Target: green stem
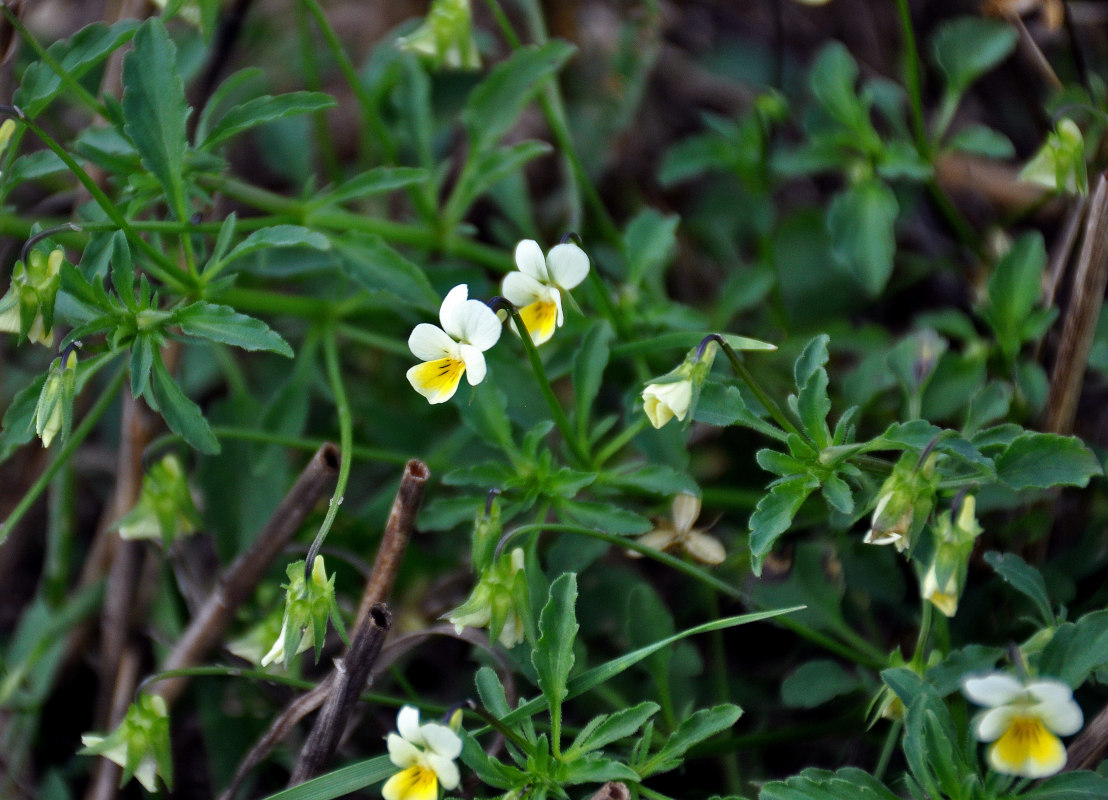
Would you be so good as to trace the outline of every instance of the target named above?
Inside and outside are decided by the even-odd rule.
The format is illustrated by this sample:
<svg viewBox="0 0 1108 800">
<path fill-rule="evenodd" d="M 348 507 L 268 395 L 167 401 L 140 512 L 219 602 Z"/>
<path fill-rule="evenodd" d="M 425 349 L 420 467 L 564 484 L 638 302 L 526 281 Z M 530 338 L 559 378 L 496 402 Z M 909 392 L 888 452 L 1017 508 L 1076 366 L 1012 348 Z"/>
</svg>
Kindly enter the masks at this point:
<svg viewBox="0 0 1108 800">
<path fill-rule="evenodd" d="M 314 557 L 319 551 L 336 517 L 344 496 L 353 459 L 352 454 L 352 416 L 349 403 L 342 380 L 338 353 L 336 331 L 329 325 L 324 337 L 324 353 L 326 369 L 336 408 L 340 432 L 340 464 L 335 489 L 330 502 L 327 513 L 311 546 L 304 566 L 309 580 Z"/>
<path fill-rule="evenodd" d="M 29 119 L 24 118 L 24 124 L 52 151 L 56 154 L 84 187 L 117 227 L 122 230 L 133 245 L 151 260 L 146 267 L 149 272 L 168 286 L 184 294 L 193 287 L 193 283 L 187 272 L 183 271 L 155 247 L 141 237 L 115 205 L 77 162 L 45 131 Z"/>
<path fill-rule="evenodd" d="M 594 460 L 594 467 L 598 469 L 612 457 L 622 450 L 630 441 L 648 426 L 650 420 L 644 415 L 640 415 L 635 421 L 614 437 L 599 451 Z"/>
<path fill-rule="evenodd" d="M 778 405 L 761 387 L 747 368 L 738 354 L 726 341 L 723 337 L 719 336 L 715 339 L 728 358 L 734 370 L 753 393 L 759 402 L 773 418 L 781 428 L 787 432 L 792 433 L 810 442 L 809 437 L 798 427 L 793 423 Z"/>
<path fill-rule="evenodd" d="M 95 403 L 66 441 L 62 445 L 54 458 L 15 507 L 0 527 L 0 546 L 5 541 L 11 531 L 15 527 L 59 471 L 69 460 L 77 449 L 117 398 L 118 393 L 123 384 L 127 374 L 127 364 L 123 363 L 112 376 Z"/>
<path fill-rule="evenodd" d="M 542 394 L 548 405 L 552 418 L 562 435 L 567 447 L 580 467 L 587 468 L 592 461 L 586 447 L 576 435 L 566 414 L 553 391 L 540 356 L 516 308 L 505 303 L 513 320 Z"/>
<path fill-rule="evenodd" d="M 62 82 L 89 110 L 103 119 L 109 119 L 110 115 L 103 103 L 82 86 L 76 78 L 42 46 L 6 3 L 0 3 L 0 9 L 9 22 L 21 38 L 28 44 L 35 53 L 58 77 Z"/>
<path fill-rule="evenodd" d="M 716 630 L 709 633 L 711 652 L 712 687 L 716 703 L 723 704 L 731 702 L 730 689 L 728 682 L 728 663 L 724 647 L 724 642 L 721 631 Z M 729 795 L 736 796 L 740 793 L 741 777 L 737 755 L 733 749 L 723 754 L 721 758 L 725 783 Z M 707 590 L 705 599 L 709 618 L 717 619 L 722 617 L 717 595 Z"/>
<path fill-rule="evenodd" d="M 308 1 L 297 5 L 296 24 L 300 55 L 300 68 L 303 75 L 305 87 L 312 91 L 322 91 L 322 85 L 319 74 L 319 60 L 316 50 L 316 44 L 312 37 L 308 20 Z M 339 180 L 340 170 L 326 110 L 320 110 L 311 115 L 315 140 L 318 144 L 318 151 L 327 180 L 333 183 Z"/>
<path fill-rule="evenodd" d="M 903 721 L 899 719 L 893 721 L 888 730 L 874 775 L 878 780 L 882 780 L 887 769 L 899 738 L 900 732 L 903 725 Z"/>
<path fill-rule="evenodd" d="M 926 664 L 926 649 L 931 627 L 933 610 L 931 602 L 927 600 L 923 600 L 920 626 L 917 641 L 910 665 L 917 673 L 922 674 Z"/>
<path fill-rule="evenodd" d="M 915 136 L 917 149 L 921 156 L 929 160 L 930 154 L 930 147 L 924 122 L 921 73 L 915 33 L 907 0 L 896 0 L 901 25 L 905 60 L 905 80 L 909 101 L 913 132 Z"/>
<path fill-rule="evenodd" d="M 410 350 L 404 342 L 394 337 L 365 330 L 350 324 L 339 323 L 337 330 L 341 335 L 360 344 L 397 355 L 407 357 L 411 355 Z"/>
</svg>

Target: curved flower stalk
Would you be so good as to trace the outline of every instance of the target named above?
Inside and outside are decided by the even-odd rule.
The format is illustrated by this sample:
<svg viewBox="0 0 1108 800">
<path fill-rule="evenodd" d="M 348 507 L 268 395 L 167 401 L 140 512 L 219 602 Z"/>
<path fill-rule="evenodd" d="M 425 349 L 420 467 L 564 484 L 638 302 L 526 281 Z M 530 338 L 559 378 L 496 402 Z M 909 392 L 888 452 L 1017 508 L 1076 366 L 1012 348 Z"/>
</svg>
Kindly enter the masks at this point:
<svg viewBox="0 0 1108 800">
<path fill-rule="evenodd" d="M 996 672 L 963 680 L 962 692 L 973 702 L 988 707 L 973 720 L 973 733 L 980 742 L 991 742 L 986 758 L 993 769 L 1002 773 L 1030 778 L 1041 778 L 1059 772 L 1066 763 L 1066 751 L 1059 737 L 1074 734 L 1083 726 L 1083 715 L 1067 684 L 1053 678 L 1024 683 L 1007 674 Z"/>
<path fill-rule="evenodd" d="M 673 499 L 673 523 L 661 525 L 637 539 L 639 543 L 660 550 L 680 550 L 699 562 L 711 566 L 715 566 L 723 562 L 726 556 L 726 551 L 718 539 L 693 526 L 699 516 L 701 507 L 701 498 L 688 493 L 680 493 Z M 630 556 L 639 557 L 640 553 L 628 550 Z"/>
<path fill-rule="evenodd" d="M 537 346 L 549 340 L 564 321 L 562 295 L 580 284 L 587 276 L 590 266 L 589 258 L 581 248 L 571 242 L 556 245 L 544 256 L 537 242 L 527 239 L 517 243 L 514 256 L 518 271 L 509 273 L 502 281 L 502 295 L 520 310 L 520 316 L 533 342 Z"/>
<path fill-rule="evenodd" d="M 386 739 L 390 760 L 402 770 L 388 779 L 382 789 L 384 800 L 437 800 L 439 785 L 445 790 L 452 790 L 458 786 L 460 779 L 459 771 L 454 761 L 461 754 L 462 744 L 460 736 L 448 726 L 436 723 L 420 724 L 419 711 L 413 706 L 403 706 L 397 716 L 397 733 L 390 733 Z"/>
<path fill-rule="evenodd" d="M 409 369 L 406 375 L 413 388 L 433 404 L 443 403 L 453 396 L 464 373 L 470 385 L 475 386 L 484 379 L 487 369 L 483 353 L 498 342 L 501 332 L 501 324 L 495 313 L 483 302 L 468 299 L 468 286 L 461 284 L 453 288 L 442 301 L 439 314 L 441 327 L 422 322 L 414 328 L 408 340 L 409 347 L 413 354 L 424 362 Z"/>
</svg>

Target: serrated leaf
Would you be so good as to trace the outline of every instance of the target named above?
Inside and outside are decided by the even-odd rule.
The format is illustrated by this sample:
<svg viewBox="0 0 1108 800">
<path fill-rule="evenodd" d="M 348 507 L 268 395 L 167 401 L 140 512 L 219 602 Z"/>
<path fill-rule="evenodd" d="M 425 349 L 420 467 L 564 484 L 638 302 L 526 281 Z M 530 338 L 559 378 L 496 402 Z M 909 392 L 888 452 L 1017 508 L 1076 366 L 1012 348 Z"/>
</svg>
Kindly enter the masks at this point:
<svg viewBox="0 0 1108 800">
<path fill-rule="evenodd" d="M 173 432 L 183 437 L 187 443 L 201 452 L 214 455 L 220 451 L 220 446 L 200 408 L 183 393 L 165 366 L 159 353 L 155 353 L 153 363 L 152 376 L 147 397 L 152 394 L 158 411 Z"/>
<path fill-rule="evenodd" d="M 189 215 L 186 207 L 183 174 L 188 109 L 182 80 L 176 69 L 176 49 L 160 19 L 156 17 L 148 20 L 139 27 L 133 39 L 133 49 L 124 57 L 122 109 L 124 116 L 124 129 L 140 155 L 143 164 L 161 183 L 170 207 L 181 222 L 185 221 Z"/>
<path fill-rule="evenodd" d="M 595 725 L 589 724 L 576 738 L 567 752 L 567 757 L 572 758 L 571 754 L 583 753 L 598 749 L 634 734 L 653 716 L 660 710 L 660 706 L 655 702 L 646 701 L 632 707 L 607 715 L 603 715 L 594 719 Z"/>
<path fill-rule="evenodd" d="M 509 713 L 511 709 L 506 698 L 506 692 L 497 674 L 491 667 L 485 666 L 479 668 L 475 677 L 475 683 L 482 705 L 496 717 L 501 717 Z"/>
<path fill-rule="evenodd" d="M 474 153 L 481 152 L 497 142 L 513 125 L 527 103 L 564 64 L 577 49 L 566 42 L 552 40 L 541 46 L 529 45 L 517 49 L 510 57 L 493 68 L 486 79 L 472 91 L 462 116 Z"/>
<path fill-rule="evenodd" d="M 681 758 L 690 748 L 712 736 L 733 726 L 742 714 L 742 709 L 732 704 L 721 704 L 708 709 L 701 709 L 679 724 L 660 749 L 640 770 L 644 777 L 671 768 L 679 763 Z"/>
<path fill-rule="evenodd" d="M 573 643 L 579 628 L 575 615 L 575 606 L 577 595 L 576 574 L 564 573 L 551 585 L 548 600 L 541 612 L 539 623 L 539 637 L 532 655 L 532 663 L 535 669 L 540 690 L 552 709 L 557 708 L 566 697 L 568 679 L 574 663 Z"/>
<path fill-rule="evenodd" d="M 380 166 L 362 173 L 336 187 L 321 198 L 321 202 L 334 203 L 336 204 L 378 195 L 424 182 L 429 179 L 430 174 L 426 169 L 413 167 L 396 167 Z"/>
<path fill-rule="evenodd" d="M 1056 620 L 1042 575 L 1038 570 L 1028 564 L 1018 555 L 1014 553 L 1003 554 L 995 551 L 990 551 L 983 557 L 997 574 L 1018 591 L 1030 599 L 1036 606 L 1045 625 L 1050 626 L 1054 625 Z"/>
<path fill-rule="evenodd" d="M 772 548 L 775 542 L 790 526 L 799 508 L 818 484 L 810 475 L 791 479 L 783 480 L 772 487 L 759 501 L 749 521 L 750 531 L 750 547 L 752 558 L 752 568 L 756 575 L 760 575 L 762 561 Z"/>
<path fill-rule="evenodd" d="M 827 214 L 827 226 L 831 239 L 832 255 L 837 263 L 845 267 L 871 296 L 876 296 L 884 289 L 891 275 L 896 244 L 894 227 L 900 208 L 892 190 L 881 181 L 870 179 L 856 183 L 833 199 Z"/>
<path fill-rule="evenodd" d="M 236 312 L 232 307 L 200 302 L 182 308 L 174 313 L 172 320 L 187 335 L 210 340 L 252 351 L 269 351 L 288 357 L 293 357 L 293 351 L 286 341 L 261 320 Z"/>
<path fill-rule="evenodd" d="M 650 520 L 636 513 L 610 503 L 594 501 L 566 500 L 559 503 L 557 507 L 560 513 L 574 522 L 585 527 L 619 535 L 635 535 L 647 532 L 653 527 Z"/>
<path fill-rule="evenodd" d="M 266 95 L 252 99 L 229 109 L 227 113 L 216 122 L 208 134 L 198 145 L 198 150 L 209 151 L 221 143 L 251 128 L 297 115 L 316 112 L 334 107 L 338 104 L 332 96 L 320 92 L 298 91 L 275 96 Z"/>
<path fill-rule="evenodd" d="M 1013 489 L 1018 490 L 1059 486 L 1086 486 L 1090 478 L 1104 474 L 1103 470 L 1095 455 L 1078 438 L 1045 433 L 1027 432 L 1014 439 L 1005 451 L 995 458 L 995 462 L 998 478 Z"/>
<path fill-rule="evenodd" d="M 758 800 L 899 800 L 898 796 L 886 787 L 880 780 L 858 768 L 846 767 L 833 772 L 826 770 L 809 768 L 783 781 L 774 781 L 763 784 Z"/>
<path fill-rule="evenodd" d="M 248 236 L 221 259 L 217 260 L 213 257 L 205 273 L 218 273 L 235 260 L 262 250 L 273 248 L 307 247 L 323 251 L 330 249 L 331 245 L 330 240 L 325 235 L 297 225 L 275 225 L 255 231 Z"/>
<path fill-rule="evenodd" d="M 955 96 L 960 95 L 978 78 L 1002 62 L 1014 49 L 1019 36 L 1016 29 L 1008 23 L 997 20 L 966 16 L 948 20 L 941 24 L 933 40 L 933 50 L 936 63 L 946 77 L 949 89 Z"/>
<path fill-rule="evenodd" d="M 391 247 L 378 235 L 353 237 L 348 236 L 336 241 L 335 248 L 342 257 L 341 264 L 346 274 L 359 284 L 372 291 L 387 291 L 422 311 L 437 314 L 440 303 L 440 297 L 431 284 L 423 270 Z"/>
<path fill-rule="evenodd" d="M 1047 262 L 1047 254 L 1042 234 L 1032 231 L 1018 238 L 997 264 L 988 282 L 988 299 L 981 313 L 996 335 L 997 341 L 1003 351 L 1010 356 L 1014 356 L 1022 346 L 1021 328 L 1041 297 L 1041 278 Z"/>
<path fill-rule="evenodd" d="M 831 475 L 823 481 L 821 488 L 822 493 L 829 506 L 845 515 L 851 515 L 854 511 L 853 494 L 848 484 L 837 475 Z"/>
<path fill-rule="evenodd" d="M 641 779 L 637 772 L 621 762 L 610 758 L 600 757 L 595 755 L 590 756 L 567 763 L 560 780 L 566 785 L 571 785 L 603 783 L 611 781 L 625 781 L 636 782 Z"/>
</svg>

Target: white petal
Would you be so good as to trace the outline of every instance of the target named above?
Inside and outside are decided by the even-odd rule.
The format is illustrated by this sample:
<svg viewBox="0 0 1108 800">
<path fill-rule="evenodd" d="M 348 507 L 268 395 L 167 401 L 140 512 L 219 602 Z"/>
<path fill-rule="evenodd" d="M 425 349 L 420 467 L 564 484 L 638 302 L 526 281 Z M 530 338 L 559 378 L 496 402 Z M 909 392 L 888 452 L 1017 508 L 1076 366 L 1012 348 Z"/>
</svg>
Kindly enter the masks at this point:
<svg viewBox="0 0 1108 800">
<path fill-rule="evenodd" d="M 659 550 L 664 550 L 674 544 L 677 540 L 677 536 L 674 530 L 666 528 L 658 528 L 639 537 L 637 540 L 639 544 Z"/>
<path fill-rule="evenodd" d="M 135 779 L 150 793 L 156 793 L 158 789 L 156 781 L 156 764 L 153 756 L 146 756 L 140 762 L 135 769 L 134 774 Z"/>
<path fill-rule="evenodd" d="M 461 357 L 466 366 L 466 377 L 471 386 L 476 386 L 484 379 L 487 369 L 486 361 L 484 355 L 478 348 L 467 345 L 461 345 Z"/>
<path fill-rule="evenodd" d="M 564 323 L 564 316 L 561 292 L 555 289 L 550 292 L 549 297 L 554 303 L 557 310 L 556 323 L 557 327 L 561 327 Z"/>
<path fill-rule="evenodd" d="M 992 673 L 984 676 L 967 678 L 963 680 L 962 689 L 965 695 L 972 701 L 980 705 L 994 707 L 1006 704 L 1024 692 L 1025 688 L 1021 682 L 1009 675 L 1001 673 Z"/>
<path fill-rule="evenodd" d="M 1002 706 L 980 713 L 974 720 L 973 726 L 975 738 L 983 742 L 989 742 L 997 739 L 1010 727 L 1011 719 L 1019 713 L 1011 706 Z"/>
<path fill-rule="evenodd" d="M 460 775 L 457 767 L 451 759 L 442 757 L 434 754 L 428 754 L 427 758 L 427 762 L 437 776 L 440 783 L 445 790 L 451 790 L 457 787 L 460 781 Z"/>
<path fill-rule="evenodd" d="M 514 305 L 521 308 L 539 300 L 544 296 L 545 285 L 534 278 L 522 272 L 511 272 L 502 280 L 501 294 Z"/>
<path fill-rule="evenodd" d="M 457 343 L 442 329 L 429 323 L 420 323 L 413 330 L 409 337 L 408 344 L 410 350 L 418 358 L 423 361 L 432 361 L 448 357 L 457 358 L 458 350 Z"/>
<path fill-rule="evenodd" d="M 413 706 L 405 705 L 400 710 L 397 717 L 397 730 L 402 738 L 411 743 L 419 745 L 424 744 L 420 731 L 420 715 L 418 709 Z"/>
<path fill-rule="evenodd" d="M 715 537 L 696 531 L 691 531 L 683 543 L 684 549 L 696 560 L 707 565 L 714 566 L 723 562 L 726 557 L 726 552 L 722 544 Z"/>
<path fill-rule="evenodd" d="M 558 244 L 549 251 L 546 261 L 548 270 L 552 283 L 566 290 L 576 287 L 584 280 L 588 273 L 590 265 L 588 257 L 580 247 L 572 243 Z"/>
<path fill-rule="evenodd" d="M 423 755 L 422 751 L 413 744 L 398 734 L 390 733 L 387 737 L 387 747 L 390 759 L 395 766 L 405 768 L 418 764 Z"/>
<path fill-rule="evenodd" d="M 675 497 L 673 503 L 673 516 L 675 529 L 680 533 L 689 531 L 699 515 L 701 506 L 701 499 L 693 494 L 682 492 Z"/>
<path fill-rule="evenodd" d="M 527 275 L 544 284 L 550 283 L 550 278 L 547 269 L 547 263 L 537 242 L 527 239 L 519 242 L 515 248 L 514 259 L 517 267 L 523 274 Z"/>
<path fill-rule="evenodd" d="M 455 339 L 461 339 L 460 328 L 460 321 L 461 310 L 468 297 L 468 285 L 460 284 L 451 289 L 444 299 L 440 307 L 439 317 L 443 329 Z"/>
<path fill-rule="evenodd" d="M 1070 687 L 1062 681 L 1042 680 L 1030 684 L 1027 688 L 1029 694 L 1039 701 L 1033 708 L 1034 712 L 1043 722 L 1048 729 L 1061 736 L 1067 736 L 1077 732 L 1082 726 L 1084 721 L 1081 709 L 1073 699 Z"/>
<path fill-rule="evenodd" d="M 429 723 L 421 726 L 421 733 L 430 751 L 436 755 L 449 759 L 457 758 L 460 754 L 462 749 L 462 742 L 460 736 L 447 726 L 436 723 Z"/>
<path fill-rule="evenodd" d="M 457 316 L 457 320 L 459 327 L 458 337 L 459 341 L 473 346 L 483 351 L 492 347 L 498 340 L 502 331 L 502 325 L 495 312 L 484 303 L 477 300 L 468 300 L 460 306 Z"/>
</svg>

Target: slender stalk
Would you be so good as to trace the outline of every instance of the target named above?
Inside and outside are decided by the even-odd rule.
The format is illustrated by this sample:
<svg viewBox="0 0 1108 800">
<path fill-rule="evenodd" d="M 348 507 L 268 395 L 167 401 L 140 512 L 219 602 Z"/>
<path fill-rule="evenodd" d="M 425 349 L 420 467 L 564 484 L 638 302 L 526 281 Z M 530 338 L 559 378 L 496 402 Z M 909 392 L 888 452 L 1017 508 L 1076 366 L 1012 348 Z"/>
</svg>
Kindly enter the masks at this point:
<svg viewBox="0 0 1108 800">
<path fill-rule="evenodd" d="M 933 611 L 931 602 L 923 599 L 922 604 L 921 620 L 915 649 L 910 664 L 916 671 L 921 673 L 926 665 L 926 650 L 931 628 Z"/>
<path fill-rule="evenodd" d="M 711 651 L 710 660 L 712 690 L 715 702 L 721 704 L 731 702 L 730 688 L 728 681 L 729 669 L 721 630 L 715 630 L 708 633 Z M 731 750 L 721 754 L 724 779 L 728 794 L 737 796 L 741 788 L 741 775 L 736 751 Z M 718 597 L 714 592 L 704 590 L 706 609 L 710 619 L 722 618 Z"/>
<path fill-rule="evenodd" d="M 930 147 L 924 121 L 920 63 L 913 23 L 907 0 L 896 0 L 902 32 L 905 64 L 905 81 L 909 99 L 912 128 L 915 136 L 917 149 L 922 156 L 929 157 Z"/>
<path fill-rule="evenodd" d="M 296 6 L 296 25 L 300 52 L 301 70 L 304 76 L 306 88 L 313 91 L 322 91 L 322 86 L 319 74 L 319 61 L 308 23 L 309 2 L 302 2 Z M 330 182 L 338 182 L 340 175 L 339 161 L 336 152 L 331 127 L 328 123 L 326 110 L 321 110 L 312 114 L 313 130 L 324 172 Z M 327 25 L 325 18 L 323 25 Z"/>
<path fill-rule="evenodd" d="M 644 415 L 640 415 L 637 419 L 609 441 L 594 458 L 593 467 L 598 468 L 619 452 L 636 436 L 649 426 L 649 419 Z"/>
<path fill-rule="evenodd" d="M 892 722 L 887 733 L 874 774 L 878 780 L 882 780 L 896 747 L 903 724 L 903 720 L 897 719 Z"/>
<path fill-rule="evenodd" d="M 747 368 L 738 354 L 726 341 L 723 337 L 717 334 L 713 338 L 720 346 L 728 358 L 734 370 L 753 393 L 759 402 L 769 413 L 782 429 L 810 441 L 809 437 L 793 423 L 778 405 L 761 387 Z"/>
<path fill-rule="evenodd" d="M 22 518 L 64 465 L 68 462 L 76 450 L 115 401 L 127 375 L 127 363 L 122 363 L 111 377 L 94 404 L 79 424 L 75 427 L 67 441 L 63 443 L 54 458 L 0 526 L 0 546 L 5 541 L 13 528 Z"/>
<path fill-rule="evenodd" d="M 312 565 L 337 515 L 339 507 L 342 502 L 349 477 L 352 460 L 352 416 L 349 403 L 342 380 L 337 348 L 337 338 L 334 328 L 329 326 L 324 336 L 324 355 L 327 375 L 334 398 L 340 433 L 340 463 L 335 488 L 325 517 L 309 550 L 305 563 L 305 577 L 310 582 Z"/>
</svg>

